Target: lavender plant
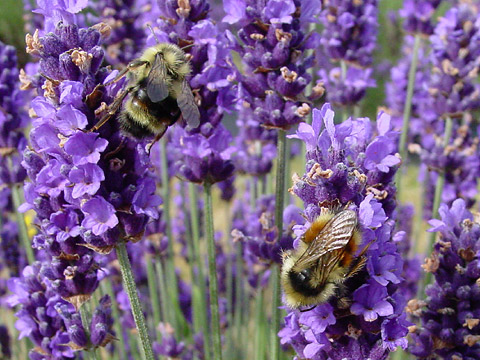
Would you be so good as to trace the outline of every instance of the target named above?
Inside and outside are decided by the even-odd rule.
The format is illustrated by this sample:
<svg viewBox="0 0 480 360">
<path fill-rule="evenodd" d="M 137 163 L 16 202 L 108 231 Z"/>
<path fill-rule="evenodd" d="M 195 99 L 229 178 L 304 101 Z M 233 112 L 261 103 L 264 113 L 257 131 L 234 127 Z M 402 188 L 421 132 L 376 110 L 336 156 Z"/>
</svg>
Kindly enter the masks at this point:
<svg viewBox="0 0 480 360">
<path fill-rule="evenodd" d="M 12 276 L 17 276 L 28 261 L 34 262 L 34 255 L 27 237 L 24 218 L 17 210 L 21 202 L 21 194 L 18 186 L 23 183 L 27 175 L 21 164 L 21 155 L 27 144 L 26 138 L 23 132 L 29 122 L 28 116 L 25 107 L 25 103 L 28 98 L 28 94 L 20 91 L 19 74 L 16 51 L 13 47 L 0 42 L 0 155 L 0 192 L 2 196 L 0 203 L 0 228 L 1 235 L 0 252 L 5 264 Z"/>
<path fill-rule="evenodd" d="M 358 115 L 378 111 L 370 107 L 371 91 L 387 69 L 376 39 L 391 34 L 391 24 L 378 21 L 397 2 L 325 0 L 202 0 L 134 1 L 38 0 L 36 4 L 25 1 L 27 33 L 27 52 L 35 60 L 19 73 L 12 47 L 0 44 L 0 212 L 0 324 L 0 359 L 111 359 L 306 359 L 318 360 L 427 358 L 474 359 L 478 357 L 476 214 L 478 167 L 478 4 L 474 1 L 403 1 L 399 13 L 405 31 L 386 41 L 399 57 L 391 59 L 391 80 L 386 89 L 386 104 L 392 117 L 380 111 L 375 122 Z M 181 118 L 147 154 L 144 143 L 124 136 L 119 129 L 117 112 L 99 131 L 89 131 L 126 89 L 128 77 L 112 81 L 123 67 L 158 42 L 175 43 L 187 54 L 192 70 L 187 78 L 200 112 L 200 127 L 191 129 Z M 345 280 L 330 299 L 302 312 L 282 306 L 278 274 L 283 260 L 282 253 L 298 246 L 299 239 L 325 208 L 335 207 L 356 213 L 363 254 L 366 263 Z M 404 183 L 402 198 L 411 197 L 417 209 L 423 205 L 412 194 L 422 187 L 408 174 L 418 168 L 424 177 L 427 208 L 432 209 L 431 232 L 441 235 L 424 267 L 435 277 L 423 297 L 419 267 L 422 258 L 417 249 L 426 247 L 420 214 L 397 203 L 399 181 Z M 407 141 L 420 158 L 405 172 Z M 442 200 L 441 219 L 435 219 L 433 199 Z M 342 119 L 334 118 L 333 108 L 320 102 L 324 93 Z M 35 98 L 19 91 L 19 84 L 36 92 Z M 300 157 L 294 147 L 300 143 L 307 149 Z M 305 124 L 315 103 L 312 125 Z M 283 328 L 278 332 L 282 311 L 286 311 Z M 446 183 L 432 192 L 437 178 Z M 285 182 L 293 174 L 289 195 Z"/>
<path fill-rule="evenodd" d="M 480 226 L 472 214 L 468 211 L 466 202 L 462 199 L 456 199 L 450 207 L 446 204 L 442 204 L 439 209 L 440 219 L 433 219 L 429 221 L 431 232 L 438 232 L 440 236 L 425 268 L 434 275 L 434 282 L 426 287 L 427 299 L 412 300 L 406 309 L 420 318 L 421 324 L 414 327 L 414 331 L 409 349 L 413 354 L 420 358 L 434 357 L 442 359 L 474 359 L 480 356 L 480 348 L 478 343 L 479 333 L 478 305 L 475 299 L 479 290 L 478 281 L 478 255 Z"/>
<path fill-rule="evenodd" d="M 434 143 L 427 143 L 423 145 L 424 150 L 421 155 L 424 166 L 438 171 L 426 173 L 428 204 L 432 204 L 432 217 L 436 217 L 437 212 L 440 201 L 451 201 L 460 196 L 466 198 L 470 206 L 476 191 L 476 167 L 473 155 L 477 152 L 476 140 L 470 138 L 474 130 L 469 124 L 469 115 L 479 107 L 478 93 L 479 85 L 476 76 L 479 65 L 478 56 L 479 52 L 478 45 L 479 30 L 478 13 L 474 6 L 460 5 L 449 10 L 437 25 L 431 39 L 433 50 L 431 56 L 432 70 L 428 84 L 430 96 L 426 99 L 422 113 L 427 123 L 425 127 L 430 127 L 437 136 Z M 454 119 L 463 119 L 462 126 Z M 439 131 L 444 131 L 441 138 Z M 469 166 L 462 166 L 463 161 Z M 431 190 L 435 189 L 435 195 Z"/>
<path fill-rule="evenodd" d="M 368 118 L 350 120 L 334 126 L 334 113 L 327 103 L 321 110 L 314 109 L 312 125 L 302 124 L 294 136 L 304 141 L 307 147 L 305 175 L 296 177 L 292 191 L 303 200 L 306 222 L 294 228 L 297 234 L 302 235 L 320 213 L 319 205 L 338 200 L 344 206 L 350 205 L 357 213 L 362 239 L 362 247 L 370 244 L 366 252 L 367 262 L 359 274 L 347 280 L 341 297 L 316 306 L 313 310 L 302 312 L 290 311 L 285 320 L 285 326 L 279 333 L 282 343 L 291 345 L 300 357 L 323 359 L 361 358 L 386 359 L 390 351 L 395 350 L 397 346 L 406 347 L 407 322 L 405 318 L 404 306 L 407 301 L 397 287 L 402 282 L 401 271 L 403 261 L 393 240 L 393 226 L 396 216 L 395 187 L 392 181 L 400 160 L 395 154 L 397 134 L 391 130 L 390 117 L 383 113 L 378 114 L 376 132 Z M 322 131 L 322 122 L 325 127 Z"/>
<path fill-rule="evenodd" d="M 316 57 L 326 57 L 333 63 L 330 65 L 324 59 L 321 63 L 322 67 L 319 73 L 327 92 L 327 100 L 336 105 L 347 107 L 357 105 L 365 95 L 367 88 L 375 87 L 376 83 L 372 76 L 371 66 L 373 59 L 373 52 L 376 46 L 377 26 L 378 1 L 374 0 L 362 1 L 350 1 L 337 0 L 333 1 L 325 1 L 321 14 L 321 20 L 324 27 L 320 41 L 322 51 Z"/>
<path fill-rule="evenodd" d="M 106 78 L 109 72 L 101 68 L 103 52 L 99 45 L 102 35 L 96 28 L 78 28 L 72 13 L 81 9 L 65 7 L 59 4 L 51 13 L 45 13 L 47 26 L 59 13 L 63 21 L 55 24 L 55 30 L 40 37 L 37 32 L 32 36 L 27 36 L 27 52 L 40 57 L 40 74 L 46 78 L 43 88 L 43 96 L 39 96 L 32 101 L 32 108 L 36 116 L 30 136 L 32 147 L 26 150 L 24 156 L 24 165 L 31 180 L 26 186 L 26 205 L 22 208 L 35 210 L 40 231 L 33 241 L 34 246 L 45 253 L 41 276 L 49 280 L 60 296 L 74 305 L 77 311 L 89 300 L 99 283 L 98 267 L 95 258 L 95 253 L 109 253 L 116 246 L 123 276 L 132 276 L 124 269 L 128 260 L 124 242 L 140 240 L 149 219 L 158 217 L 156 207 L 160 200 L 155 194 L 155 183 L 149 170 L 147 156 L 141 145 L 123 137 L 116 128 L 116 123 L 107 125 L 101 129 L 102 135 L 84 130 L 96 122 L 96 115 L 105 110 L 85 100 Z M 147 358 L 153 358 L 146 330 L 139 327 Z M 113 85 L 105 95 L 105 101 L 110 102 L 120 88 Z M 138 303 L 132 305 L 136 322 L 142 322 Z M 94 327 L 90 342 L 99 341 Z M 129 295 L 135 294 L 133 288 L 128 288 Z M 133 285 L 127 281 L 127 287 Z"/>
</svg>

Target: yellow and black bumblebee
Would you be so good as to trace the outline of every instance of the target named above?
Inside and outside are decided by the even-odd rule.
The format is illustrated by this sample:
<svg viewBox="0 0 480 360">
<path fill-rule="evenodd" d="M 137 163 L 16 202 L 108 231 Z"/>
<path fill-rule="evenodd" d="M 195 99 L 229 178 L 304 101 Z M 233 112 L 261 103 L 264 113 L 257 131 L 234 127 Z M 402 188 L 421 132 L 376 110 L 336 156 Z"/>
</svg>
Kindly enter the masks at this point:
<svg viewBox="0 0 480 360">
<path fill-rule="evenodd" d="M 115 114 L 123 106 L 118 118 L 121 129 L 127 134 L 139 139 L 151 136 L 155 136 L 154 142 L 161 138 L 169 127 L 179 120 L 181 115 L 192 129 L 199 126 L 200 120 L 200 114 L 191 89 L 186 78 L 191 71 L 188 59 L 184 51 L 176 45 L 168 43 L 160 43 L 145 50 L 141 57 L 131 62 L 111 81 L 107 85 L 118 81 L 127 74 L 128 80 L 126 88 L 117 96 L 108 111 L 96 125 L 90 131 L 96 131 Z"/>
<path fill-rule="evenodd" d="M 369 246 L 367 245 L 358 256 L 354 256 L 361 244 L 362 238 L 358 223 L 356 211 L 346 209 L 338 212 L 328 208 L 322 208 L 321 215 L 316 219 L 302 236 L 298 248 L 283 253 L 283 264 L 281 274 L 281 280 L 285 295 L 285 300 L 288 306 L 295 309 L 305 306 L 312 306 L 327 302 L 336 292 L 337 288 L 356 273 L 365 265 L 366 259 L 363 255 Z"/>
</svg>

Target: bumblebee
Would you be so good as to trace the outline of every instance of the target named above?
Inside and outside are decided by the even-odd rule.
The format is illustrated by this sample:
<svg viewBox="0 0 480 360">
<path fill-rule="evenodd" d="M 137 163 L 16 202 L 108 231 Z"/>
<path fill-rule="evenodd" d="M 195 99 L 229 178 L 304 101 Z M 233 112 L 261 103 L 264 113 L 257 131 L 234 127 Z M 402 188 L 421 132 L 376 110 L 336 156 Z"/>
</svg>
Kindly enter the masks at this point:
<svg viewBox="0 0 480 360">
<path fill-rule="evenodd" d="M 127 134 L 139 139 L 155 136 L 153 143 L 161 138 L 169 127 L 179 120 L 181 115 L 192 129 L 199 126 L 200 120 L 200 114 L 191 89 L 187 81 L 187 77 L 190 72 L 190 66 L 185 52 L 176 45 L 168 43 L 160 43 L 145 50 L 141 57 L 131 62 L 112 80 L 105 85 L 117 82 L 127 74 L 128 80 L 127 86 L 115 99 L 108 111 L 90 131 L 96 131 L 110 119 L 122 107 L 119 117 L 120 128 Z M 96 94 L 96 88 L 92 94 Z"/>
<path fill-rule="evenodd" d="M 335 294 L 338 287 L 355 274 L 365 265 L 366 259 L 363 255 L 367 250 L 368 244 L 357 257 L 355 254 L 362 241 L 362 237 L 358 227 L 357 213 L 352 210 L 344 210 L 336 213 L 329 208 L 322 208 L 322 213 L 311 225 L 303 235 L 298 248 L 283 253 L 283 264 L 281 274 L 281 281 L 285 295 L 285 300 L 288 306 L 295 309 L 305 306 L 313 306 L 326 302 Z"/>
</svg>

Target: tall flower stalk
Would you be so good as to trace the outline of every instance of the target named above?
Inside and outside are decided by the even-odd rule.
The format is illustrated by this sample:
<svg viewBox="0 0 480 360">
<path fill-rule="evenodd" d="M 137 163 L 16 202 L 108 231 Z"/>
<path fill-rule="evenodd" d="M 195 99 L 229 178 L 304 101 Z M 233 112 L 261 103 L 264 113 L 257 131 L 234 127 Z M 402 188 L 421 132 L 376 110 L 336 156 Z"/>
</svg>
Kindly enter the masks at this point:
<svg viewBox="0 0 480 360">
<path fill-rule="evenodd" d="M 399 12 L 404 19 L 404 30 L 414 37 L 412 50 L 408 55 L 410 58 L 410 66 L 408 72 L 408 81 L 406 91 L 406 96 L 403 111 L 403 117 L 401 135 L 399 145 L 400 156 L 406 165 L 408 158 L 407 145 L 407 141 L 409 133 L 409 127 L 412 108 L 412 102 L 416 81 L 419 52 L 422 42 L 422 37 L 431 35 L 433 31 L 432 18 L 433 14 L 440 3 L 440 0 L 414 1 L 409 0 L 404 2 L 403 7 Z M 401 190 L 401 179 L 402 181 L 401 171 L 396 174 L 396 181 L 398 189 Z"/>
<path fill-rule="evenodd" d="M 38 31 L 27 37 L 27 51 L 40 58 L 40 75 L 45 78 L 42 89 L 37 89 L 41 94 L 32 101 L 32 108 L 36 116 L 30 136 L 32 147 L 24 152 L 24 165 L 32 182 L 25 185 L 26 202 L 24 209 L 35 209 L 40 232 L 34 239 L 35 248 L 46 251 L 42 274 L 62 297 L 74 305 L 77 312 L 90 299 L 100 280 L 96 253 L 106 255 L 117 246 L 125 277 L 129 274 L 126 263 L 125 242 L 140 240 L 144 234 L 145 226 L 150 219 L 158 217 L 157 207 L 161 201 L 155 194 L 155 183 L 149 168 L 147 155 L 142 145 L 120 135 L 116 121 L 107 124 L 97 133 L 84 131 L 96 123 L 108 103 L 116 96 L 121 84 L 115 84 L 99 94 L 93 90 L 116 75 L 101 67 L 103 52 L 99 45 L 103 36 L 108 35 L 108 28 L 100 26 L 93 28 L 79 28 L 75 23 L 74 13 L 81 9 L 59 5 L 52 13 L 46 12 L 46 26 L 53 26 L 53 31 L 40 37 Z M 149 359 L 153 358 L 150 341 L 145 330 L 143 315 L 136 293 L 130 286 L 136 283 L 126 279 L 132 308 L 144 349 Z M 83 338 L 71 340 L 81 349 L 93 346 L 96 332 L 92 331 L 89 339 L 84 325 L 78 324 L 84 331 Z"/>
<path fill-rule="evenodd" d="M 146 360 L 154 360 L 153 350 L 146 325 L 145 318 L 142 312 L 142 308 L 139 299 L 136 286 L 126 248 L 125 243 L 119 243 L 116 247 L 116 251 L 120 266 L 125 289 L 126 289 L 132 307 L 132 311 L 142 344 L 143 355 Z"/>
<path fill-rule="evenodd" d="M 420 358 L 434 357 L 441 359 L 473 359 L 480 356 L 478 304 L 474 299 L 479 291 L 477 280 L 479 275 L 478 258 L 480 228 L 479 224 L 468 210 L 465 201 L 461 199 L 456 199 L 449 208 L 445 203 L 439 206 L 440 219 L 433 219 L 428 222 L 432 226 L 429 231 L 439 233 L 440 237 L 436 243 L 425 269 L 434 275 L 434 280 L 425 290 L 428 297 L 424 300 L 412 300 L 408 305 L 407 310 L 421 319 L 421 323 L 413 328 L 412 341 L 409 349 L 411 353 Z"/>
<path fill-rule="evenodd" d="M 458 180 L 455 169 L 462 161 L 468 161 L 468 155 L 472 151 L 463 151 L 462 147 L 469 148 L 468 135 L 473 131 L 467 120 L 471 113 L 480 107 L 480 101 L 478 95 L 480 88 L 476 79 L 480 64 L 478 60 L 480 49 L 478 42 L 480 35 L 480 30 L 477 16 L 478 12 L 474 6 L 461 4 L 449 10 L 437 25 L 431 38 L 433 52 L 431 56 L 432 70 L 429 85 L 429 91 L 430 97 L 426 99 L 424 112 L 426 120 L 430 119 L 430 125 L 437 134 L 443 129 L 443 137 L 438 136 L 434 144 L 425 143 L 422 155 L 422 161 L 429 167 L 439 171 L 427 173 L 427 181 L 436 183 L 435 194 L 427 194 L 433 197 L 433 204 L 430 211 L 434 218 L 437 213 L 439 204 L 448 197 L 453 201 L 457 196 L 462 195 L 470 202 L 470 197 L 477 192 L 477 181 L 473 179 L 473 185 L 467 169 L 461 172 Z M 457 146 L 452 134 L 457 134 L 466 141 Z M 433 248 L 434 234 L 430 240 L 429 249 Z M 464 126 L 460 126 L 459 119 L 463 119 Z M 432 157 L 433 153 L 440 153 L 440 156 Z M 446 191 L 446 182 L 449 182 L 448 191 Z M 476 146 L 470 148 L 476 150 Z"/>
<path fill-rule="evenodd" d="M 239 100 L 241 106 L 250 108 L 261 126 L 277 129 L 277 164 L 275 177 L 277 242 L 281 239 L 283 226 L 282 219 L 284 204 L 286 153 L 285 131 L 297 124 L 311 111 L 309 105 L 298 100 L 312 78 L 307 71 L 311 66 L 312 58 L 306 58 L 304 53 L 309 46 L 313 46 L 308 40 L 302 29 L 301 17 L 311 16 L 311 12 L 307 13 L 301 2 L 292 0 L 283 2 L 272 0 L 267 3 L 251 0 L 236 2 L 230 1 L 223 4 L 227 14 L 223 21 L 240 27 L 236 41 L 232 43 L 232 48 L 242 55 L 244 62 L 244 74 L 238 74 L 239 90 L 243 90 L 244 97 Z M 272 317 L 270 327 L 270 359 L 278 359 L 280 347 L 276 334 L 278 329 L 280 318 L 279 274 L 278 269 L 273 269 Z M 233 34 L 228 35 L 233 39 Z"/>
<path fill-rule="evenodd" d="M 160 3 L 159 10 L 162 17 L 153 21 L 157 38 L 163 41 L 172 42 L 180 46 L 193 45 L 185 51 L 189 54 L 192 71 L 190 75 L 190 84 L 195 94 L 201 115 L 200 126 L 196 129 L 176 127 L 172 134 L 171 150 L 174 155 L 177 174 L 190 182 L 202 184 L 205 192 L 205 204 L 211 204 L 211 186 L 232 176 L 234 168 L 230 158 L 232 150 L 229 145 L 231 137 L 228 131 L 221 123 L 223 112 L 231 106 L 230 95 L 231 84 L 228 78 L 232 71 L 229 65 L 230 58 L 226 46 L 226 38 L 220 34 L 217 27 L 208 15 L 209 5 L 204 1 L 194 2 Z M 215 359 L 222 358 L 216 265 L 214 252 L 215 246 L 213 230 L 213 215 L 210 208 L 205 208 L 205 237 L 208 259 L 209 296 L 211 315 L 212 344 L 208 343 L 209 339 L 205 337 L 206 353 L 212 351 Z M 200 254 L 193 254 L 194 258 L 201 259 Z M 200 250 L 197 245 L 193 250 Z M 205 281 L 202 277 L 197 281 Z"/>
<path fill-rule="evenodd" d="M 2 225 L 2 236 L 1 251 L 12 274 L 18 276 L 25 263 L 26 259 L 31 265 L 35 260 L 33 249 L 26 228 L 25 219 L 18 209 L 23 201 L 20 186 L 27 174 L 21 165 L 21 155 L 27 144 L 23 131 L 27 126 L 29 121 L 24 103 L 28 100 L 28 93 L 20 92 L 19 73 L 16 52 L 13 47 L 0 42 L 0 155 L 0 192 L 3 199 L 0 203 L 0 218 Z M 12 221 L 12 215 L 16 217 L 17 221 Z"/>
</svg>

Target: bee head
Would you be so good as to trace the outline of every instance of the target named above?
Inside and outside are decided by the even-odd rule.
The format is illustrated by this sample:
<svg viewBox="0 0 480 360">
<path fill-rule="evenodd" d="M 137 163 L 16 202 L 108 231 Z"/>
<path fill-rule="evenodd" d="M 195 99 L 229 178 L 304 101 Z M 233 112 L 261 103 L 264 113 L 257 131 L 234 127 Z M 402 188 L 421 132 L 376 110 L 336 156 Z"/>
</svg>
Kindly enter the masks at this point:
<svg viewBox="0 0 480 360">
<path fill-rule="evenodd" d="M 311 278 L 312 273 L 310 269 L 304 269 L 299 272 L 291 271 L 290 270 L 289 276 L 291 280 L 299 284 L 309 285 L 308 284 Z"/>
<path fill-rule="evenodd" d="M 314 269 L 309 268 L 303 269 L 299 271 L 292 269 L 288 274 L 288 275 L 292 288 L 306 296 L 316 296 L 323 291 L 325 284 L 322 284 L 315 287 L 312 283 L 312 278 L 314 275 L 313 273 Z"/>
</svg>

